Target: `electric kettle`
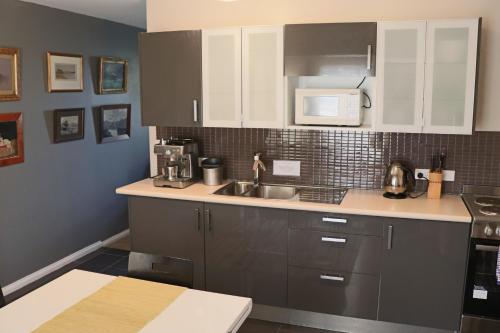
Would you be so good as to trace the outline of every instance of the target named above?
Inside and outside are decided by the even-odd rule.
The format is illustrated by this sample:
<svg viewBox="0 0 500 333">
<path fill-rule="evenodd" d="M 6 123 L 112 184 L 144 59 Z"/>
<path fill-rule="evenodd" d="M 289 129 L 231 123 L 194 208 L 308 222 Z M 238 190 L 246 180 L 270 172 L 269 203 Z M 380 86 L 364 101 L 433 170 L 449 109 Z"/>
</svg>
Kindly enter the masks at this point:
<svg viewBox="0 0 500 333">
<path fill-rule="evenodd" d="M 392 162 L 388 167 L 386 173 L 384 181 L 384 191 L 385 189 L 384 197 L 392 199 L 404 199 L 408 197 L 408 193 L 415 184 L 413 173 L 409 168 L 405 167 L 402 163 L 398 162 Z"/>
</svg>

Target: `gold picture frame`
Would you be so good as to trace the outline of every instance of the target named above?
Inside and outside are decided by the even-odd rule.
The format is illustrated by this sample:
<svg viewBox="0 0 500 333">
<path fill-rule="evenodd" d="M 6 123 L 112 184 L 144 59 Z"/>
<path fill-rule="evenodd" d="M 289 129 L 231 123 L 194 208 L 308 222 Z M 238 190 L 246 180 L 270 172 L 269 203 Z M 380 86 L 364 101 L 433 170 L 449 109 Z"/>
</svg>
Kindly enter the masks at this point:
<svg viewBox="0 0 500 333">
<path fill-rule="evenodd" d="M 128 78 L 128 60 L 114 57 L 100 57 L 99 62 L 99 94 L 122 94 L 127 92 Z"/>
<path fill-rule="evenodd" d="M 0 101 L 18 101 L 21 99 L 20 88 L 21 81 L 20 64 L 20 52 L 18 48 L 8 48 L 0 48 Z"/>
<path fill-rule="evenodd" d="M 47 52 L 47 76 L 48 80 L 47 85 L 49 93 L 58 92 L 81 92 L 84 90 L 83 67 L 83 56 L 81 55 L 53 52 Z"/>
</svg>

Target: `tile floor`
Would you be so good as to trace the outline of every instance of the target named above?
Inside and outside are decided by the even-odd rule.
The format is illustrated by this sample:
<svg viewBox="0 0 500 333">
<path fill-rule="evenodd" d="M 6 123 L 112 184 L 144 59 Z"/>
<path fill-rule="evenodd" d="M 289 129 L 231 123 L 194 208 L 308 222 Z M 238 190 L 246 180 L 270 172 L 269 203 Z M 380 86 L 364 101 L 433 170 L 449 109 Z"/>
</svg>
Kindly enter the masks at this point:
<svg viewBox="0 0 500 333">
<path fill-rule="evenodd" d="M 126 276 L 128 268 L 128 259 L 129 251 L 115 248 L 101 248 L 101 249 L 82 258 L 25 287 L 6 297 L 6 301 L 10 302 L 32 291 L 73 269 L 78 269 L 112 275 L 119 275 Z M 252 319 L 248 319 L 237 333 L 333 333 L 330 331 L 313 329 Z"/>
</svg>

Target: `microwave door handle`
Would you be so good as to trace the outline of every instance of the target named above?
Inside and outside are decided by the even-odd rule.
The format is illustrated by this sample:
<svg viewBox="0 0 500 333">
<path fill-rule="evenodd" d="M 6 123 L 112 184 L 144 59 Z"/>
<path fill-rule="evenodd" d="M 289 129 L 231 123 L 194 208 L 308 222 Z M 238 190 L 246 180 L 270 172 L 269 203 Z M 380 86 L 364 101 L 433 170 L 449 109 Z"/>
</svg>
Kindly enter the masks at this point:
<svg viewBox="0 0 500 333">
<path fill-rule="evenodd" d="M 373 46 L 369 45 L 367 47 L 367 70 L 371 70 L 371 67 L 372 47 Z"/>
</svg>

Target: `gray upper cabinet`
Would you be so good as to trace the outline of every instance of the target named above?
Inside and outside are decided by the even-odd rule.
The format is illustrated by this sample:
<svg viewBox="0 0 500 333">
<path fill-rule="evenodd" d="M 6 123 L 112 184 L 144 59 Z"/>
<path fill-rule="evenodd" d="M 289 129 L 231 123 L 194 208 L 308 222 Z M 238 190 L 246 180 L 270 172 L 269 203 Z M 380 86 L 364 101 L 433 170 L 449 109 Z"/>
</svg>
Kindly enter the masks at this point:
<svg viewBox="0 0 500 333">
<path fill-rule="evenodd" d="M 142 33 L 139 38 L 140 56 L 141 88 L 142 124 L 146 126 L 167 126 L 196 127 L 202 124 L 202 114 L 201 110 L 202 96 L 202 52 L 201 31 L 182 31 L 151 33 Z"/>
<path fill-rule="evenodd" d="M 377 37 L 377 25 L 374 21 L 366 23 L 340 23 L 318 24 L 302 24 L 286 25 L 284 46 L 285 60 L 285 76 L 311 76 L 328 75 L 351 76 L 375 76 L 375 52 Z"/>
<path fill-rule="evenodd" d="M 193 272 L 192 285 L 197 289 L 204 289 L 204 234 L 202 210 L 203 203 L 186 201 L 139 197 L 129 197 L 129 220 L 132 251 L 152 254 L 175 258 L 186 259 L 192 262 Z M 171 274 L 177 274 L 173 270 Z"/>
<path fill-rule="evenodd" d="M 384 223 L 385 233 L 382 261 L 379 307 L 379 320 L 421 326 L 452 330 L 459 330 L 461 316 L 470 224 L 392 219 L 386 219 Z"/>
<path fill-rule="evenodd" d="M 231 205 L 205 204 L 206 262 L 206 286 L 208 291 L 251 297 L 255 303 L 285 307 L 287 303 L 287 211 L 280 209 L 270 209 L 255 207 L 247 207 Z"/>
</svg>

